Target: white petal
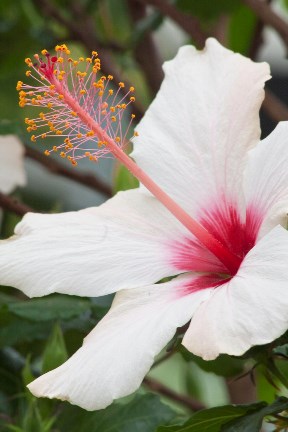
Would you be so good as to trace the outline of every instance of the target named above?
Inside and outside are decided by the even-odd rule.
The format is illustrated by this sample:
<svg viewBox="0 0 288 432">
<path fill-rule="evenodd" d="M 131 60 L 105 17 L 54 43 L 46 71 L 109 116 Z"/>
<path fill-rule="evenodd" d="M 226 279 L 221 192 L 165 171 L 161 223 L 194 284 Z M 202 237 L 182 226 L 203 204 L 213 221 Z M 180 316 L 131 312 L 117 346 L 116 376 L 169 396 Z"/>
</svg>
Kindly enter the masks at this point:
<svg viewBox="0 0 288 432">
<path fill-rule="evenodd" d="M 223 197 L 230 203 L 235 204 L 236 196 L 242 196 L 242 181 L 247 151 L 257 143 L 260 137 L 259 110 L 264 96 L 263 85 L 269 77 L 269 66 L 265 63 L 255 63 L 248 59 L 223 48 L 215 39 L 208 39 L 205 50 L 198 52 L 191 46 L 182 47 L 175 59 L 165 64 L 165 79 L 159 92 L 137 129 L 139 137 L 135 139 L 133 156 L 137 163 L 172 197 L 191 214 L 223 201 Z"/>
<path fill-rule="evenodd" d="M 99 296 L 125 288 L 130 288 L 156 282 L 164 277 L 179 273 L 177 260 L 172 261 L 173 247 L 176 238 L 180 242 L 185 228 L 153 197 L 135 190 L 130 190 L 119 194 L 98 208 L 92 208 L 76 212 L 48 215 L 28 214 L 16 228 L 16 236 L 0 242 L 0 283 L 20 288 L 28 296 L 40 296 L 55 292 L 87 296 Z"/>
<path fill-rule="evenodd" d="M 24 186 L 26 183 L 26 174 L 24 168 L 24 148 L 17 136 L 13 135 L 6 135 L 4 136 L 0 136 L 0 191 L 3 193 L 10 193 L 17 186 Z"/>
<path fill-rule="evenodd" d="M 204 299 L 210 295 L 210 289 L 201 290 L 193 294 L 182 296 L 183 289 L 193 280 L 193 276 L 186 275 L 169 282 L 132 290 L 123 290 L 117 294 L 110 311 L 96 327 L 86 338 L 82 347 L 63 365 L 39 378 L 28 386 L 34 395 L 67 400 L 88 410 L 103 409 L 115 399 L 128 395 L 137 389 L 153 363 L 155 357 L 173 336 L 177 327 L 184 325 L 191 317 L 194 311 Z"/>
<path fill-rule="evenodd" d="M 229 282 L 216 289 L 209 299 L 201 305 L 194 315 L 189 328 L 183 340 L 183 344 L 192 352 L 208 360 L 214 359 L 221 353 L 226 353 L 232 355 L 241 355 L 252 346 L 269 343 L 284 333 L 288 327 L 288 233 L 279 225 L 259 241 L 253 249 L 246 256 L 236 276 Z"/>
<path fill-rule="evenodd" d="M 259 234 L 261 237 L 279 223 L 287 227 L 288 198 L 288 122 L 281 122 L 269 136 L 258 144 L 256 148 L 251 151 L 245 175 L 245 191 L 247 203 L 248 213 L 255 223 L 261 224 L 264 218 L 264 221 Z"/>
</svg>

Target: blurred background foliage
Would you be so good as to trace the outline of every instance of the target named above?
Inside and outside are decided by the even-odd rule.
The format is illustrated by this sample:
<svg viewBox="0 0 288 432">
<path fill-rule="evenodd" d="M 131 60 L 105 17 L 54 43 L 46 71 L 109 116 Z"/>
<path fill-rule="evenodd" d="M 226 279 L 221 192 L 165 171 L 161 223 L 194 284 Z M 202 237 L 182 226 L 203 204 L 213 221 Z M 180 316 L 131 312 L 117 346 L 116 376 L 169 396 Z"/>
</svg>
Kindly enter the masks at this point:
<svg viewBox="0 0 288 432">
<path fill-rule="evenodd" d="M 18 190 L 6 201 L 2 198 L 1 239 L 12 234 L 16 224 L 29 208 L 42 212 L 53 212 L 73 210 L 99 204 L 120 190 L 136 187 L 138 182 L 112 160 L 103 160 L 96 166 L 84 160 L 75 171 L 63 161 L 44 157 L 42 145 L 32 146 L 22 120 L 28 114 L 19 108 L 15 84 L 26 76 L 24 59 L 45 48 L 49 50 L 59 43 L 67 43 L 76 55 L 85 55 L 96 49 L 102 60 L 102 73 L 113 74 L 117 82 L 124 81 L 136 87 L 136 102 L 134 110 L 139 121 L 160 86 L 163 76 L 161 65 L 165 60 L 173 57 L 181 45 L 188 43 L 202 49 L 207 36 L 214 36 L 224 45 L 251 58 L 270 61 L 274 77 L 268 84 L 268 90 L 261 114 L 263 136 L 267 135 L 279 120 L 288 120 L 287 52 L 288 36 L 288 1 L 238 0 L 0 0 L 0 134 L 17 134 L 25 145 L 28 185 Z M 106 409 L 98 412 L 88 412 L 63 402 L 35 399 L 25 387 L 34 377 L 59 365 L 81 346 L 83 338 L 108 311 L 112 296 L 97 299 L 58 295 L 30 300 L 13 288 L 2 287 L 0 293 L 0 430 L 19 432 L 99 432 L 230 431 L 288 430 L 287 410 L 288 334 L 269 346 L 254 348 L 242 358 L 223 356 L 214 361 L 206 362 L 187 352 L 180 344 L 183 329 L 179 329 L 173 341 L 159 357 L 140 390 L 135 395 L 116 402 Z M 232 408 L 232 404 L 247 404 Z"/>
</svg>

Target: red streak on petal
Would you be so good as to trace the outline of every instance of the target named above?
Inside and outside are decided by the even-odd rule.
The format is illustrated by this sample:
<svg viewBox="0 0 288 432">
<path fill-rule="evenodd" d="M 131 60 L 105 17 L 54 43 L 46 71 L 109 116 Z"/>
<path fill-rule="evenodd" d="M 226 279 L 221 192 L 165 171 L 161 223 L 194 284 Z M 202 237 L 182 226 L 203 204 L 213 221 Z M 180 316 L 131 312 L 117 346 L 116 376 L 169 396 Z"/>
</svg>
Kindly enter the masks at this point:
<svg viewBox="0 0 288 432">
<path fill-rule="evenodd" d="M 257 238 L 263 219 L 263 212 L 252 206 L 248 207 L 246 213 L 246 221 L 242 219 L 236 205 L 228 204 L 223 198 L 218 200 L 209 208 L 205 209 L 200 212 L 201 216 L 199 222 L 204 227 L 233 254 L 243 259 L 249 251 L 255 245 Z M 184 237 L 171 245 L 171 251 L 172 257 L 171 262 L 178 271 L 191 271 L 227 273 L 227 270 L 220 261 L 206 249 L 194 238 Z"/>
<path fill-rule="evenodd" d="M 208 275 L 202 275 L 195 279 L 184 285 L 179 293 L 180 297 L 195 293 L 204 289 L 211 288 L 215 288 L 220 286 L 228 282 L 232 278 L 224 278 L 223 276 L 215 274 L 212 274 Z"/>
</svg>

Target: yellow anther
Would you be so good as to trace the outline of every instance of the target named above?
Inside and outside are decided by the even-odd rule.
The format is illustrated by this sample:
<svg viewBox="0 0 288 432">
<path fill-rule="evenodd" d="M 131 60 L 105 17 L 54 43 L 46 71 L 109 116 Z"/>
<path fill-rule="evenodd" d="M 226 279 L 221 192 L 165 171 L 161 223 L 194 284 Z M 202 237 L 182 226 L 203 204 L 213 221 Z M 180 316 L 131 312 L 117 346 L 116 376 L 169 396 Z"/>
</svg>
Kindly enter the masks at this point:
<svg viewBox="0 0 288 432">
<path fill-rule="evenodd" d="M 24 91 L 20 91 L 19 95 L 20 99 L 21 97 L 25 97 L 27 93 Z"/>
<path fill-rule="evenodd" d="M 62 151 L 60 154 L 61 157 L 64 158 L 66 157 L 66 153 Z"/>
<path fill-rule="evenodd" d="M 92 130 L 86 133 L 87 138 L 88 137 L 94 136 L 95 134 L 96 133 Z"/>
<path fill-rule="evenodd" d="M 40 119 L 45 120 L 45 114 L 42 112 L 41 111 L 39 115 Z"/>
<path fill-rule="evenodd" d="M 119 86 L 120 88 L 124 88 L 125 86 L 125 84 L 123 82 L 119 82 Z"/>
<path fill-rule="evenodd" d="M 55 90 L 55 85 L 50 85 L 49 88 L 51 90 Z"/>
<path fill-rule="evenodd" d="M 84 61 L 84 58 L 83 57 L 79 57 L 79 61 L 82 62 Z"/>
<path fill-rule="evenodd" d="M 32 142 L 36 142 L 36 138 L 34 134 L 33 136 L 32 134 L 31 139 Z"/>
<path fill-rule="evenodd" d="M 112 122 L 115 122 L 116 121 L 116 117 L 114 116 L 112 116 L 111 119 Z"/>
<path fill-rule="evenodd" d="M 33 130 L 31 126 L 29 126 L 28 125 L 27 130 L 29 133 Z"/>
<path fill-rule="evenodd" d="M 46 132 L 45 134 L 44 132 L 41 136 L 42 139 L 45 139 L 47 136 Z"/>
<path fill-rule="evenodd" d="M 113 76 L 112 75 L 108 75 L 107 79 L 108 77 L 108 80 L 113 80 Z"/>
<path fill-rule="evenodd" d="M 76 66 L 77 66 L 79 62 L 75 60 L 74 62 L 73 60 L 73 65 Z"/>
<path fill-rule="evenodd" d="M 134 137 L 140 136 L 139 135 L 139 134 L 136 130 L 134 133 Z"/>
<path fill-rule="evenodd" d="M 97 157 L 92 155 L 89 157 L 89 159 L 90 161 L 97 162 Z"/>
<path fill-rule="evenodd" d="M 111 89 L 108 91 L 109 95 L 113 95 L 114 91 Z"/>
<path fill-rule="evenodd" d="M 85 152 L 85 156 L 88 157 L 92 156 L 91 155 L 91 153 L 89 152 Z"/>
<path fill-rule="evenodd" d="M 130 97 L 130 101 L 133 102 L 135 102 L 136 98 L 135 100 L 135 97 Z"/>
<path fill-rule="evenodd" d="M 42 95 L 37 95 L 36 98 L 38 100 L 42 100 L 42 98 L 43 100 Z"/>
<path fill-rule="evenodd" d="M 27 77 L 31 76 L 31 71 L 29 70 L 25 72 L 25 74 Z"/>
<path fill-rule="evenodd" d="M 58 97 L 58 99 L 63 100 L 64 98 L 65 97 L 61 94 L 59 94 Z"/>
<path fill-rule="evenodd" d="M 92 53 L 91 53 L 93 57 L 97 56 L 96 57 L 98 56 L 98 52 L 96 51 L 92 51 Z"/>
<path fill-rule="evenodd" d="M 104 93 L 102 90 L 100 91 L 99 91 L 98 95 L 99 93 L 99 97 L 102 97 Z"/>
<path fill-rule="evenodd" d="M 134 114 L 132 114 L 131 117 L 133 119 L 137 116 Z"/>
<path fill-rule="evenodd" d="M 42 55 L 47 55 L 48 53 L 49 52 L 45 49 L 44 48 L 41 52 Z"/>
<path fill-rule="evenodd" d="M 75 111 L 71 111 L 70 114 L 75 117 L 77 117 L 77 113 Z"/>
<path fill-rule="evenodd" d="M 62 135 L 62 131 L 60 130 L 56 130 L 56 135 Z"/>
<path fill-rule="evenodd" d="M 16 89 L 17 91 L 21 90 L 22 86 L 23 86 L 23 82 L 22 81 L 18 81 L 17 84 Z"/>
<path fill-rule="evenodd" d="M 53 103 L 49 102 L 47 105 L 47 106 L 49 109 L 53 107 Z"/>
<path fill-rule="evenodd" d="M 111 112 L 115 112 L 116 110 L 114 106 L 111 106 L 110 109 Z"/>
<path fill-rule="evenodd" d="M 63 63 L 64 61 L 63 57 L 58 57 L 57 62 L 59 63 Z"/>
<path fill-rule="evenodd" d="M 44 153 L 46 156 L 50 156 L 50 154 L 49 150 L 45 150 Z"/>
<path fill-rule="evenodd" d="M 58 151 L 58 147 L 57 146 L 53 146 L 53 151 L 56 152 Z"/>
<path fill-rule="evenodd" d="M 121 109 L 126 109 L 127 105 L 125 104 L 121 104 Z"/>
<path fill-rule="evenodd" d="M 131 86 L 129 90 L 130 92 L 134 92 L 135 90 L 135 88 Z"/>
<path fill-rule="evenodd" d="M 116 142 L 120 142 L 120 140 L 121 140 L 119 136 L 116 136 L 115 139 Z"/>
<path fill-rule="evenodd" d="M 77 161 L 75 159 L 71 159 L 71 162 L 73 166 L 77 166 Z"/>
<path fill-rule="evenodd" d="M 87 91 L 83 89 L 81 91 L 80 89 L 80 94 L 83 95 L 87 93 Z"/>
<path fill-rule="evenodd" d="M 77 136 L 77 138 L 82 138 L 83 137 L 82 133 L 78 133 Z"/>
<path fill-rule="evenodd" d="M 88 63 L 92 63 L 92 59 L 88 57 L 86 59 L 87 64 Z"/>
<path fill-rule="evenodd" d="M 32 62 L 31 58 L 25 58 L 25 62 L 29 67 L 32 63 Z"/>
</svg>

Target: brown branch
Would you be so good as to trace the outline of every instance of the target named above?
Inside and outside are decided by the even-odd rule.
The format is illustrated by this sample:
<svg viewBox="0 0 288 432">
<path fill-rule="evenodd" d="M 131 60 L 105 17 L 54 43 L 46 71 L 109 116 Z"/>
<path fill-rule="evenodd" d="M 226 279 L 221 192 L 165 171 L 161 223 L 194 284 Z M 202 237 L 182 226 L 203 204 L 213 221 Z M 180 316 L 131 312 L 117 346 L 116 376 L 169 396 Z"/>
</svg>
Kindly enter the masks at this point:
<svg viewBox="0 0 288 432">
<path fill-rule="evenodd" d="M 25 149 L 25 153 L 27 157 L 39 163 L 45 167 L 50 172 L 70 179 L 86 186 L 109 197 L 113 196 L 112 195 L 112 190 L 110 186 L 91 173 L 84 173 L 76 169 L 67 168 L 63 164 L 52 158 L 46 156 L 42 154 L 38 151 L 26 146 Z"/>
<path fill-rule="evenodd" d="M 263 37 L 264 23 L 260 20 L 258 19 L 256 24 L 249 51 L 249 56 L 251 59 L 255 59 L 261 46 L 263 42 Z"/>
<path fill-rule="evenodd" d="M 138 43 L 134 50 L 134 54 L 135 58 L 141 69 L 144 73 L 148 84 L 152 92 L 153 96 L 156 94 L 159 89 L 164 77 L 164 74 L 162 68 L 162 62 L 160 58 L 159 53 L 156 47 L 151 34 L 148 30 Z M 133 23 L 136 23 L 142 20 L 147 16 L 146 9 L 146 5 L 138 0 L 128 0 L 128 6 Z"/>
<path fill-rule="evenodd" d="M 172 390 L 161 383 L 151 378 L 145 377 L 142 383 L 151 390 L 168 398 L 194 411 L 199 411 L 206 408 L 202 403 L 188 396 L 180 394 Z"/>
<path fill-rule="evenodd" d="M 288 107 L 276 96 L 270 91 L 266 88 L 265 95 L 265 99 L 263 102 L 262 107 L 264 111 L 268 114 L 270 118 L 277 122 L 288 120 Z"/>
<path fill-rule="evenodd" d="M 273 28 L 277 31 L 283 40 L 288 47 L 288 26 L 286 22 L 277 14 L 273 10 L 269 4 L 262 0 L 242 0 L 242 2 L 246 4 L 250 9 L 252 9 L 257 16 L 264 24 Z"/>
<path fill-rule="evenodd" d="M 208 36 L 203 30 L 199 22 L 196 18 L 177 9 L 174 5 L 170 3 L 165 0 L 138 0 L 147 5 L 155 6 L 164 16 L 167 16 L 173 20 L 185 31 L 189 34 L 194 42 L 198 48 L 203 48 L 205 44 L 206 39 Z"/>
<path fill-rule="evenodd" d="M 111 53 L 103 46 L 102 46 L 95 33 L 95 24 L 91 16 L 83 10 L 79 2 L 71 2 L 70 10 L 73 14 L 73 18 L 68 19 L 59 12 L 59 8 L 56 8 L 51 1 L 45 0 L 33 0 L 36 6 L 41 9 L 41 13 L 49 17 L 53 18 L 65 27 L 70 33 L 70 38 L 81 41 L 89 51 L 96 50 L 101 51 L 101 67 L 105 74 L 110 74 L 114 76 L 114 79 L 117 83 L 123 80 L 117 66 L 111 58 Z M 133 112 L 136 116 L 137 120 L 141 119 L 144 113 L 144 109 L 137 100 L 133 106 Z M 120 90 L 123 95 L 127 94 L 125 88 Z M 130 83 L 125 80 L 127 87 L 130 87 Z"/>
<path fill-rule="evenodd" d="M 20 216 L 24 216 L 27 212 L 33 212 L 33 209 L 26 205 L 20 202 L 14 198 L 6 195 L 0 192 L 0 208 L 7 210 L 11 212 L 15 213 Z"/>
<path fill-rule="evenodd" d="M 247 404 L 255 402 L 257 399 L 256 391 L 256 387 L 251 378 L 250 374 L 247 374 L 238 379 L 226 379 L 227 388 L 229 395 L 231 404 Z"/>
</svg>

